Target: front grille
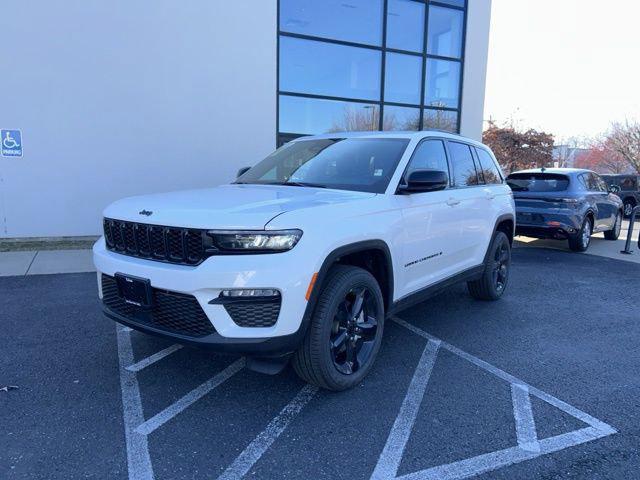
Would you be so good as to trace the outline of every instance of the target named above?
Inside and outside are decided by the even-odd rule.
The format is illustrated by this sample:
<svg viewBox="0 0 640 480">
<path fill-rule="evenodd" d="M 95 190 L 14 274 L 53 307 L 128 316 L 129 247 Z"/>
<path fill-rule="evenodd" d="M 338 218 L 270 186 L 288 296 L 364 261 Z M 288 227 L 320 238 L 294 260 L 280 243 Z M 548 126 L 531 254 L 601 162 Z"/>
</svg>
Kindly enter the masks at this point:
<svg viewBox="0 0 640 480">
<path fill-rule="evenodd" d="M 198 265 L 209 256 L 212 241 L 206 234 L 206 230 L 180 228 L 159 226 L 104 218 L 103 225 L 105 238 L 108 249 L 125 255 L 154 260 L 186 265 Z"/>
<path fill-rule="evenodd" d="M 119 295 L 116 281 L 114 277 L 102 274 L 102 288 L 104 305 L 114 312 L 121 315 L 134 322 L 169 332 L 192 337 L 201 337 L 215 333 L 215 329 L 194 296 L 153 288 L 153 306 L 149 310 L 126 303 Z"/>
<path fill-rule="evenodd" d="M 232 319 L 238 326 L 250 328 L 271 327 L 277 322 L 280 310 L 280 298 L 276 301 L 260 302 L 247 301 L 234 303 L 228 303 L 224 305 L 225 309 Z"/>
</svg>

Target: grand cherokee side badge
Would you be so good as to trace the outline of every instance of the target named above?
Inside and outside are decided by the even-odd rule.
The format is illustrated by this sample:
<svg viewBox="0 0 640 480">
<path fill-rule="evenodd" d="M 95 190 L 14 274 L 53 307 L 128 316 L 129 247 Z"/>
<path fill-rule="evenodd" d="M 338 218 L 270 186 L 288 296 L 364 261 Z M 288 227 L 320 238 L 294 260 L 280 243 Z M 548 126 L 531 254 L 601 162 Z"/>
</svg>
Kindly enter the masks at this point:
<svg viewBox="0 0 640 480">
<path fill-rule="evenodd" d="M 138 213 L 141 215 L 148 216 L 152 215 L 153 212 L 151 211 L 146 210 L 142 210 Z"/>
</svg>

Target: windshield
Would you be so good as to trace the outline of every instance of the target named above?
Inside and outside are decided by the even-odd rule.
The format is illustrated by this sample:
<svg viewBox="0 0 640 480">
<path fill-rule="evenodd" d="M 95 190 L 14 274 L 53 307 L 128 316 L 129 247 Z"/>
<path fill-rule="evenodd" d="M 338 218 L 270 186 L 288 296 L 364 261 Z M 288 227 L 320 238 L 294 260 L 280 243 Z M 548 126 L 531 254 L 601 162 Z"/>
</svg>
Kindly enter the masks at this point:
<svg viewBox="0 0 640 480">
<path fill-rule="evenodd" d="M 568 190 L 569 180 L 565 175 L 540 173 L 516 173 L 508 176 L 507 181 L 508 184 L 514 192 L 520 191 L 535 192 L 556 192 Z"/>
<path fill-rule="evenodd" d="M 384 193 L 401 157 L 409 143 L 409 139 L 377 138 L 338 138 L 328 139 L 303 140 L 286 144 L 238 178 L 236 183 L 308 186 L 376 193 Z"/>
</svg>

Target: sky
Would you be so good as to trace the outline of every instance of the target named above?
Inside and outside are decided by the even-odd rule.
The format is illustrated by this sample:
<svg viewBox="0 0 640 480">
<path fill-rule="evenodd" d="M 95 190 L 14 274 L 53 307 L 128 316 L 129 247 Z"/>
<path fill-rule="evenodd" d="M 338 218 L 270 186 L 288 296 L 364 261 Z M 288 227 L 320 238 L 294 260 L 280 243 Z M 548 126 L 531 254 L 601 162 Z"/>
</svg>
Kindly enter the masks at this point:
<svg viewBox="0 0 640 480">
<path fill-rule="evenodd" d="M 640 0 L 493 0 L 485 112 L 485 120 L 492 118 L 500 123 L 511 122 L 522 128 L 534 128 L 552 133 L 559 139 L 596 136 L 606 130 L 612 121 L 623 121 L 627 118 L 640 120 Z"/>
</svg>

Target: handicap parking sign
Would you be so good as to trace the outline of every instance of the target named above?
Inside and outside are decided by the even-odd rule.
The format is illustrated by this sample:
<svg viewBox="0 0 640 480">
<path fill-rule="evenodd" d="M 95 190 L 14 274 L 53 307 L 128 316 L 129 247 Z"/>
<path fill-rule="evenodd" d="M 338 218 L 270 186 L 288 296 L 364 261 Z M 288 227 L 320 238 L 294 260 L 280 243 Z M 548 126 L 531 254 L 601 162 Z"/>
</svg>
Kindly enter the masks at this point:
<svg viewBox="0 0 640 480">
<path fill-rule="evenodd" d="M 22 157 L 23 153 L 22 139 L 20 130 L 9 130 L 1 129 L 0 133 L 1 155 L 7 157 Z"/>
</svg>

